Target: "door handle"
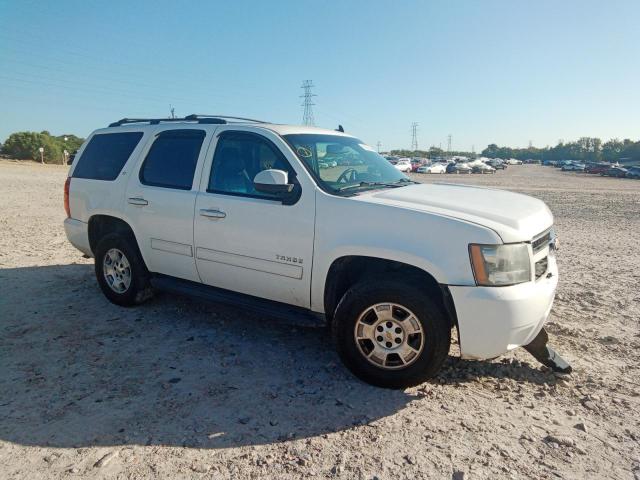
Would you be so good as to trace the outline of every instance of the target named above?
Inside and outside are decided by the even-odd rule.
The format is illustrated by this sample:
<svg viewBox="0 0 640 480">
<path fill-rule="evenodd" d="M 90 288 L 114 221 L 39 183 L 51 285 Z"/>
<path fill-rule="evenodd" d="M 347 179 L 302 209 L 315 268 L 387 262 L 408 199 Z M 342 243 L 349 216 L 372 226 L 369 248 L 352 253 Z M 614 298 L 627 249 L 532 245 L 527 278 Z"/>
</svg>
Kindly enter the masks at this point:
<svg viewBox="0 0 640 480">
<path fill-rule="evenodd" d="M 137 197 L 129 197 L 128 199 L 128 203 L 133 205 L 144 206 L 148 205 L 148 201 L 143 198 Z"/>
<path fill-rule="evenodd" d="M 200 215 L 203 216 L 211 218 L 216 218 L 221 219 L 226 218 L 226 213 L 222 211 L 214 209 L 200 209 Z"/>
</svg>

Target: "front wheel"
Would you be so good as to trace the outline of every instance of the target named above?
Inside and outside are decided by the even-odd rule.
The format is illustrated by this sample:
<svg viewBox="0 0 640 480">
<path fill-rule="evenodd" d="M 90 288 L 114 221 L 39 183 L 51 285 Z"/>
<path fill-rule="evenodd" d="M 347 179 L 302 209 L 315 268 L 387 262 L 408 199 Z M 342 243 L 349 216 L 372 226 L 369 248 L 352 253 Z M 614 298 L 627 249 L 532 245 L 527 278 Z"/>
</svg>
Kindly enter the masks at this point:
<svg viewBox="0 0 640 480">
<path fill-rule="evenodd" d="M 450 345 L 450 324 L 439 305 L 430 298 L 426 292 L 404 283 L 399 279 L 371 282 L 362 282 L 349 289 L 337 306 L 332 325 L 333 338 L 338 353 L 344 363 L 357 377 L 370 384 L 387 388 L 403 388 L 419 384 L 436 374 L 447 357 Z"/>
</svg>

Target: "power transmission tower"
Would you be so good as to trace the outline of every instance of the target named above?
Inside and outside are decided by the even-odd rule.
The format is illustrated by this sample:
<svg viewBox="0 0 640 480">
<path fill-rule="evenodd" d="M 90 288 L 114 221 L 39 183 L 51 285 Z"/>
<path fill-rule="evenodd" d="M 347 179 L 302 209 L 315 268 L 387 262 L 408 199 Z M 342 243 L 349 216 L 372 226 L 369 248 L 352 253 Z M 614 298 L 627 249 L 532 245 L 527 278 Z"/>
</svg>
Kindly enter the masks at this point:
<svg viewBox="0 0 640 480">
<path fill-rule="evenodd" d="M 313 94 L 311 90 L 314 86 L 311 80 L 305 80 L 301 86 L 304 90 L 304 94 L 299 97 L 304 98 L 303 107 L 304 105 L 303 124 L 306 125 L 315 126 L 315 122 L 314 117 L 312 106 L 315 105 L 312 100 L 312 98 L 318 95 Z"/>
<path fill-rule="evenodd" d="M 412 139 L 411 148 L 414 152 L 418 150 L 417 131 L 418 123 L 414 121 L 411 125 L 412 135 Z"/>
<path fill-rule="evenodd" d="M 175 119 L 176 118 L 175 115 L 175 109 L 171 104 L 170 106 L 170 117 L 171 119 Z"/>
<path fill-rule="evenodd" d="M 532 147 L 532 142 L 530 139 L 529 142 L 528 148 L 531 149 Z"/>
<path fill-rule="evenodd" d="M 447 137 L 447 152 L 449 155 L 450 157 L 452 145 L 452 136 L 450 133 Z"/>
<path fill-rule="evenodd" d="M 378 141 L 377 144 L 377 152 L 379 153 L 381 152 L 382 142 Z"/>
</svg>

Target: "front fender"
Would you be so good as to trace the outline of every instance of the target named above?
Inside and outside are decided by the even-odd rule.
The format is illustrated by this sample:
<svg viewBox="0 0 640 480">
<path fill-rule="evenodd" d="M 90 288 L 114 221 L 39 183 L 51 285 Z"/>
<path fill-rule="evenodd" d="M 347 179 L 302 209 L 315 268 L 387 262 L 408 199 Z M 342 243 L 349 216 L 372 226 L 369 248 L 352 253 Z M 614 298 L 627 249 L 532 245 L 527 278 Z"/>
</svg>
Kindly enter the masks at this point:
<svg viewBox="0 0 640 480">
<path fill-rule="evenodd" d="M 499 238 L 496 233 L 485 227 L 458 219 L 394 206 L 359 201 L 357 197 L 340 197 L 319 193 L 316 205 L 316 227 L 311 294 L 311 307 L 313 311 L 324 312 L 324 292 L 329 270 L 334 261 L 344 256 L 364 256 L 396 261 L 417 267 L 430 274 L 439 284 L 454 285 L 475 285 L 468 253 L 468 243 L 499 243 Z"/>
</svg>

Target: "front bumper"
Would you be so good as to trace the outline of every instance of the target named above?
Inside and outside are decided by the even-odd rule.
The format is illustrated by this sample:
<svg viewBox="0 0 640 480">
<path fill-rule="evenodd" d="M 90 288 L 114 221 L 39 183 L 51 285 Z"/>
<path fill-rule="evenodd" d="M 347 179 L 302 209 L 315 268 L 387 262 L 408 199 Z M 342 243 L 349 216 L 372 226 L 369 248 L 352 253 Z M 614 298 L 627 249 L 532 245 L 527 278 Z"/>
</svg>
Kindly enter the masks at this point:
<svg viewBox="0 0 640 480">
<path fill-rule="evenodd" d="M 475 359 L 494 358 L 508 351 L 531 342 L 541 330 L 549 315 L 553 302 L 558 281 L 558 270 L 554 255 L 549 255 L 547 272 L 539 279 L 534 282 L 505 287 L 449 286 L 455 307 L 458 323 L 461 357 Z"/>
<path fill-rule="evenodd" d="M 92 257 L 93 255 L 90 246 L 88 234 L 88 227 L 87 223 L 71 218 L 64 219 L 64 226 L 66 235 L 70 243 L 76 248 L 86 255 Z"/>
</svg>

